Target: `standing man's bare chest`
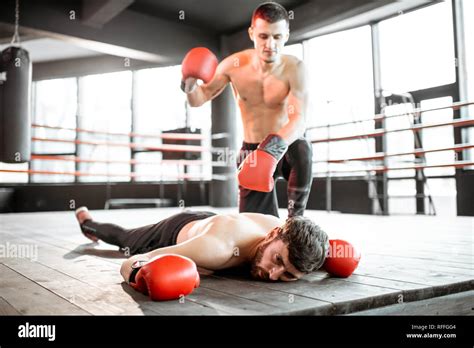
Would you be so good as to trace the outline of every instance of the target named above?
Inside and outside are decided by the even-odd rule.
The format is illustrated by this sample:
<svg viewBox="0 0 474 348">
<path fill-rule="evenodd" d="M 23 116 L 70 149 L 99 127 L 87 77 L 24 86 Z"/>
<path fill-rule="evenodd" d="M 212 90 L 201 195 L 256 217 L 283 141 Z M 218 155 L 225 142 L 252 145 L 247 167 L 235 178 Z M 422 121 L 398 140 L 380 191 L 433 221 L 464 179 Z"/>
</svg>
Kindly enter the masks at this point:
<svg viewBox="0 0 474 348">
<path fill-rule="evenodd" d="M 258 73 L 249 65 L 237 69 L 230 76 L 235 97 L 239 104 L 243 102 L 248 106 L 258 106 L 277 107 L 285 102 L 290 90 L 288 79 L 283 68 L 278 70 L 271 74 L 264 74 Z"/>
</svg>

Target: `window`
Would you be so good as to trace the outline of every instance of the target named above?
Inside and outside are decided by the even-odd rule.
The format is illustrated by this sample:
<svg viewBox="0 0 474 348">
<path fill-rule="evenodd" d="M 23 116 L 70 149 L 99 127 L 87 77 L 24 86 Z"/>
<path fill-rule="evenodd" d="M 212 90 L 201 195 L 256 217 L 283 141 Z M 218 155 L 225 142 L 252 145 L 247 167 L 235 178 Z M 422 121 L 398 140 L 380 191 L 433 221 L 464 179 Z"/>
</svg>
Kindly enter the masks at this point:
<svg viewBox="0 0 474 348">
<path fill-rule="evenodd" d="M 450 178 L 437 178 L 429 179 L 430 176 L 454 175 L 454 167 L 442 167 L 440 168 L 427 168 L 423 170 L 427 178 L 424 193 L 432 197 L 437 215 L 456 216 L 456 196 L 455 180 Z M 389 203 L 390 213 L 416 213 L 416 185 L 414 169 L 388 171 L 387 176 L 397 180 L 390 180 L 388 184 Z M 436 152 L 427 152 L 418 163 L 414 155 L 406 155 L 387 158 L 388 167 L 403 167 L 415 164 L 437 165 L 453 163 L 456 159 L 455 152 L 451 150 Z M 453 126 L 443 126 L 441 127 L 426 128 L 419 132 L 422 148 L 426 150 L 432 150 L 454 146 L 454 139 Z M 387 153 L 395 153 L 414 152 L 416 140 L 414 131 L 408 130 L 386 134 Z M 387 118 L 386 123 L 387 130 L 403 129 L 412 127 L 413 116 L 409 113 L 413 110 L 412 104 L 389 105 L 385 110 L 388 116 L 405 113 L 406 115 Z M 421 113 L 421 123 L 426 125 L 453 121 L 453 112 L 451 108 Z M 422 109 L 441 107 L 452 104 L 452 97 L 444 97 L 428 100 L 424 100 L 419 104 Z M 425 198 L 425 208 L 428 212 L 429 201 Z M 413 177 L 413 179 L 395 179 L 400 177 Z"/>
<path fill-rule="evenodd" d="M 456 187 L 456 182 L 454 178 L 435 178 L 428 179 L 425 189 L 425 193 L 430 194 L 438 216 L 456 216 L 457 212 Z M 424 129 L 421 133 L 422 137 L 423 146 L 424 150 L 454 147 L 454 133 L 453 126 L 436 127 Z M 421 115 L 423 124 L 428 124 L 448 122 L 453 120 L 453 109 L 443 109 L 440 110 L 425 112 Z M 455 162 L 457 158 L 456 153 L 451 150 L 438 152 L 426 153 L 425 158 L 427 165 L 447 164 Z M 426 109 L 451 105 L 453 101 L 451 97 L 445 97 L 421 101 L 421 108 Z M 454 175 L 456 170 L 452 167 L 443 167 L 439 168 L 428 168 L 424 170 L 426 177 L 435 176 Z M 425 206 L 430 202 L 426 201 Z"/>
<path fill-rule="evenodd" d="M 454 147 L 454 130 L 452 125 L 447 126 L 437 127 L 423 129 L 421 133 L 423 148 L 426 150 L 431 150 L 450 147 Z M 425 112 L 421 114 L 422 123 L 426 125 L 453 121 L 453 110 L 449 108 L 433 111 Z M 446 151 L 425 153 L 426 165 L 446 164 L 455 162 L 457 157 L 455 151 L 450 150 Z M 441 107 L 453 104 L 452 97 L 439 98 L 421 101 L 420 105 L 422 109 L 427 109 Z M 456 170 L 452 167 L 428 168 L 424 171 L 427 176 L 454 175 Z"/>
<path fill-rule="evenodd" d="M 79 79 L 79 101 L 80 105 L 79 114 L 79 127 L 84 129 L 93 130 L 97 132 L 111 132 L 128 134 L 131 130 L 131 108 L 132 72 L 122 72 L 87 76 Z M 83 182 L 98 181 L 129 181 L 131 152 L 128 144 L 130 139 L 128 135 L 117 135 L 80 132 L 79 139 L 84 142 L 105 143 L 100 145 L 81 144 L 78 148 L 79 157 L 86 160 L 105 161 L 105 162 L 80 163 L 80 171 L 91 175 L 82 176 L 78 179 Z M 122 161 L 119 163 L 105 163 L 107 161 Z"/>
<path fill-rule="evenodd" d="M 28 174 L 26 173 L 16 173 L 4 172 L 0 172 L 0 183 L 24 183 L 28 182 Z M 12 164 L 0 162 L 0 169 L 3 170 L 28 170 L 28 163 L 17 163 L 19 164 L 14 163 Z"/>
<path fill-rule="evenodd" d="M 416 202 L 415 198 L 416 192 L 416 181 L 413 179 L 395 179 L 403 177 L 415 177 L 415 169 L 408 169 L 404 170 L 392 170 L 387 172 L 387 178 L 395 178 L 388 181 L 387 189 L 389 198 L 389 214 L 416 214 Z M 390 117 L 386 119 L 385 126 L 388 131 L 400 129 L 411 128 L 413 120 L 410 113 L 413 109 L 413 104 L 403 104 L 389 105 L 384 110 L 386 115 Z M 405 131 L 393 132 L 385 134 L 386 140 L 386 151 L 388 154 L 414 152 L 415 148 L 415 133 L 410 130 Z M 404 155 L 402 156 L 386 157 L 387 166 L 392 168 L 397 167 L 408 167 L 415 164 L 415 155 Z M 407 115 L 392 117 L 395 115 L 403 114 Z"/>
<path fill-rule="evenodd" d="M 394 18 L 380 22 L 380 46 L 382 89 L 392 92 L 408 92 L 451 83 L 455 83 L 455 71 L 454 40 L 451 1 L 446 1 L 409 13 L 400 15 Z"/>
<path fill-rule="evenodd" d="M 385 122 L 386 130 L 391 131 L 410 128 L 413 126 L 413 117 L 411 113 L 413 110 L 413 105 L 408 103 L 402 104 L 389 105 L 384 109 L 385 113 L 388 117 Z M 411 130 L 406 130 L 402 131 L 392 132 L 386 134 L 386 152 L 389 154 L 404 153 L 413 152 L 415 149 L 415 133 Z M 415 156 L 411 154 L 409 155 L 387 157 L 386 160 L 388 167 L 407 167 L 415 164 Z M 405 177 L 414 177 L 415 173 L 415 169 L 407 169 L 405 170 L 398 170 L 388 171 L 386 175 L 390 178 Z M 406 190 L 403 190 L 398 193 L 392 189 L 391 195 L 398 194 L 408 194 Z M 399 183 L 397 187 L 401 187 Z M 389 190 L 391 190 L 390 185 L 389 186 Z M 402 115 L 400 116 L 394 116 L 395 115 Z M 392 184 L 393 186 L 397 184 Z"/>
<path fill-rule="evenodd" d="M 470 0 L 464 0 L 461 2 L 462 6 L 462 20 L 464 27 L 462 28 L 464 33 L 464 44 L 465 62 L 467 85 L 467 100 L 474 102 L 474 1 Z M 464 142 L 474 144 L 474 127 L 469 127 L 462 130 Z M 464 117 L 474 118 L 474 105 L 473 105 L 464 110 Z M 474 149 L 465 151 L 465 160 L 474 160 Z M 465 167 L 465 169 L 474 169 L 474 167 Z"/>
<path fill-rule="evenodd" d="M 50 156 L 51 160 L 46 160 L 40 159 L 31 161 L 31 169 L 39 171 L 43 170 L 57 172 L 74 172 L 75 168 L 75 161 L 67 161 L 55 159 L 55 154 L 70 155 L 74 155 L 76 146 L 73 142 L 76 136 L 77 90 L 77 81 L 74 77 L 65 79 L 58 79 L 39 81 L 35 83 L 35 96 L 34 109 L 32 117 L 34 126 L 32 130 L 33 136 L 39 139 L 48 139 L 63 140 L 66 142 L 54 142 L 37 140 L 32 142 L 32 150 L 33 154 Z M 62 175 L 54 174 L 50 175 L 34 174 L 31 178 L 32 182 L 74 182 L 74 175 Z M 60 127 L 64 129 L 49 128 L 40 126 Z"/>
<path fill-rule="evenodd" d="M 293 55 L 294 56 L 301 60 L 303 60 L 303 45 L 298 43 L 299 44 L 294 44 L 286 46 L 284 46 L 283 50 L 283 54 Z"/>
<path fill-rule="evenodd" d="M 181 91 L 179 86 L 181 79 L 181 66 L 166 67 L 140 70 L 135 73 L 135 132 L 143 134 L 158 134 L 164 131 L 187 127 L 200 130 L 207 140 L 201 144 L 210 148 L 211 116 L 211 101 L 198 108 L 186 107 L 186 95 Z M 185 167 L 177 163 L 167 164 L 159 163 L 163 158 L 163 152 L 144 152 L 135 154 L 138 161 L 147 163 L 137 164 L 136 171 L 143 176 L 136 179 L 141 181 L 160 180 L 171 180 L 184 173 L 198 176 L 205 175 L 209 178 L 212 172 L 211 166 L 191 165 Z M 162 145 L 160 137 L 152 138 L 143 138 L 137 137 L 136 142 L 157 146 Z M 202 160 L 211 161 L 211 154 L 202 154 Z"/>
<path fill-rule="evenodd" d="M 373 117 L 374 111 L 372 56 L 371 45 L 371 31 L 369 25 L 359 28 L 319 37 L 309 40 L 305 52 L 305 59 L 311 79 L 309 83 L 310 99 L 310 109 L 306 126 L 310 127 L 369 119 Z M 327 170 L 335 171 L 348 170 L 362 170 L 367 167 L 367 162 L 344 164 L 331 164 L 330 168 L 326 163 L 320 162 L 329 159 L 340 159 L 373 154 L 375 150 L 374 139 L 370 138 L 324 143 L 318 143 L 314 145 L 314 160 L 318 161 L 315 166 L 315 172 L 324 175 Z M 374 122 L 370 121 L 328 128 L 308 129 L 307 136 L 311 139 L 321 139 L 368 132 L 374 129 Z"/>
</svg>

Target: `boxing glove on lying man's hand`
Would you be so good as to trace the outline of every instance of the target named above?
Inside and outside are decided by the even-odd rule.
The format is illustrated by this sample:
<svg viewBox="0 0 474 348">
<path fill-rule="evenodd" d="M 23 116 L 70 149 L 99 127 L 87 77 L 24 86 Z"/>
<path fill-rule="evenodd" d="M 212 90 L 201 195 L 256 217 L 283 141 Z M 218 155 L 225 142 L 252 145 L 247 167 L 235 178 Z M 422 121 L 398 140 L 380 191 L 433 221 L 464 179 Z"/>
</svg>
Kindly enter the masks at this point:
<svg viewBox="0 0 474 348">
<path fill-rule="evenodd" d="M 197 47 L 190 50 L 182 61 L 182 75 L 181 88 L 184 92 L 189 93 L 193 92 L 193 91 L 196 86 L 197 79 L 199 79 L 206 83 L 211 81 L 218 65 L 218 61 L 215 55 L 208 49 L 204 47 Z"/>
<path fill-rule="evenodd" d="M 354 272 L 358 265 L 360 260 L 361 256 L 360 252 L 350 243 L 344 240 L 335 239 L 329 241 L 330 246 L 328 255 L 323 266 L 326 271 L 333 276 L 345 278 L 350 276 Z"/>
<path fill-rule="evenodd" d="M 288 146 L 282 137 L 276 134 L 270 134 L 260 143 L 256 150 L 249 154 L 242 163 L 239 168 L 238 175 L 239 184 L 243 187 L 251 190 L 265 192 L 270 192 L 273 190 L 274 184 L 273 174 L 279 161 L 287 151 Z"/>
<path fill-rule="evenodd" d="M 161 255 L 141 265 L 139 260 L 132 265 L 133 270 L 130 276 L 129 283 L 136 290 L 142 293 L 150 295 L 150 299 L 157 301 L 177 299 L 181 296 L 189 295 L 193 290 L 199 286 L 200 280 L 196 265 L 191 259 L 179 255 L 169 254 Z"/>
</svg>

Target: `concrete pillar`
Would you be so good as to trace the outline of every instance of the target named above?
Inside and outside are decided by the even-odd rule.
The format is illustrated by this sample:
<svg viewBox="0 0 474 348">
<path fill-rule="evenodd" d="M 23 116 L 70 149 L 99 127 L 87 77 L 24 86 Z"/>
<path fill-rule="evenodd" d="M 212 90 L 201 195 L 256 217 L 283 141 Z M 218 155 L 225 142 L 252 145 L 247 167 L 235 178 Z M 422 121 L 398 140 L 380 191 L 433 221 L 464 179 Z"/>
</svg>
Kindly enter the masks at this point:
<svg viewBox="0 0 474 348">
<path fill-rule="evenodd" d="M 237 148 L 236 144 L 237 112 L 230 84 L 220 96 L 212 101 L 212 124 L 211 128 L 213 136 L 226 132 L 227 136 L 217 138 L 212 140 L 212 148 L 222 148 L 222 151 L 213 154 L 213 161 L 226 161 L 229 167 L 213 167 L 213 176 L 215 176 L 211 182 L 210 187 L 210 205 L 216 207 L 237 207 L 238 186 L 236 178 L 236 152 Z M 218 179 L 220 177 L 227 177 L 227 180 Z"/>
</svg>

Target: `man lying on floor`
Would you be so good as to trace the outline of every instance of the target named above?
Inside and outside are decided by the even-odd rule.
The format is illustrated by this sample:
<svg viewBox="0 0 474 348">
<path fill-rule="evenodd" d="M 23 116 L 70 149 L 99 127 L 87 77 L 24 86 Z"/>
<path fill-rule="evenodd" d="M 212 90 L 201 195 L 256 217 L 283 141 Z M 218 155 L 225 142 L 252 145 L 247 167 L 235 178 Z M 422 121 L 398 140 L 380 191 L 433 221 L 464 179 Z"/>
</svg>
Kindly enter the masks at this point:
<svg viewBox="0 0 474 348">
<path fill-rule="evenodd" d="M 168 254 L 177 254 L 193 260 L 201 273 L 208 274 L 214 271 L 249 264 L 252 277 L 263 280 L 280 281 L 293 281 L 323 266 L 329 247 L 328 235 L 309 219 L 301 216 L 290 217 L 284 223 L 274 216 L 255 213 L 225 214 L 217 214 L 210 212 L 184 211 L 174 215 L 156 224 L 130 229 L 126 229 L 114 224 L 96 222 L 85 206 L 76 210 L 76 217 L 85 236 L 94 241 L 101 240 L 129 251 L 132 256 L 123 262 L 120 272 L 126 282 L 134 283 L 137 270 L 145 263 L 159 255 Z"/>
</svg>

